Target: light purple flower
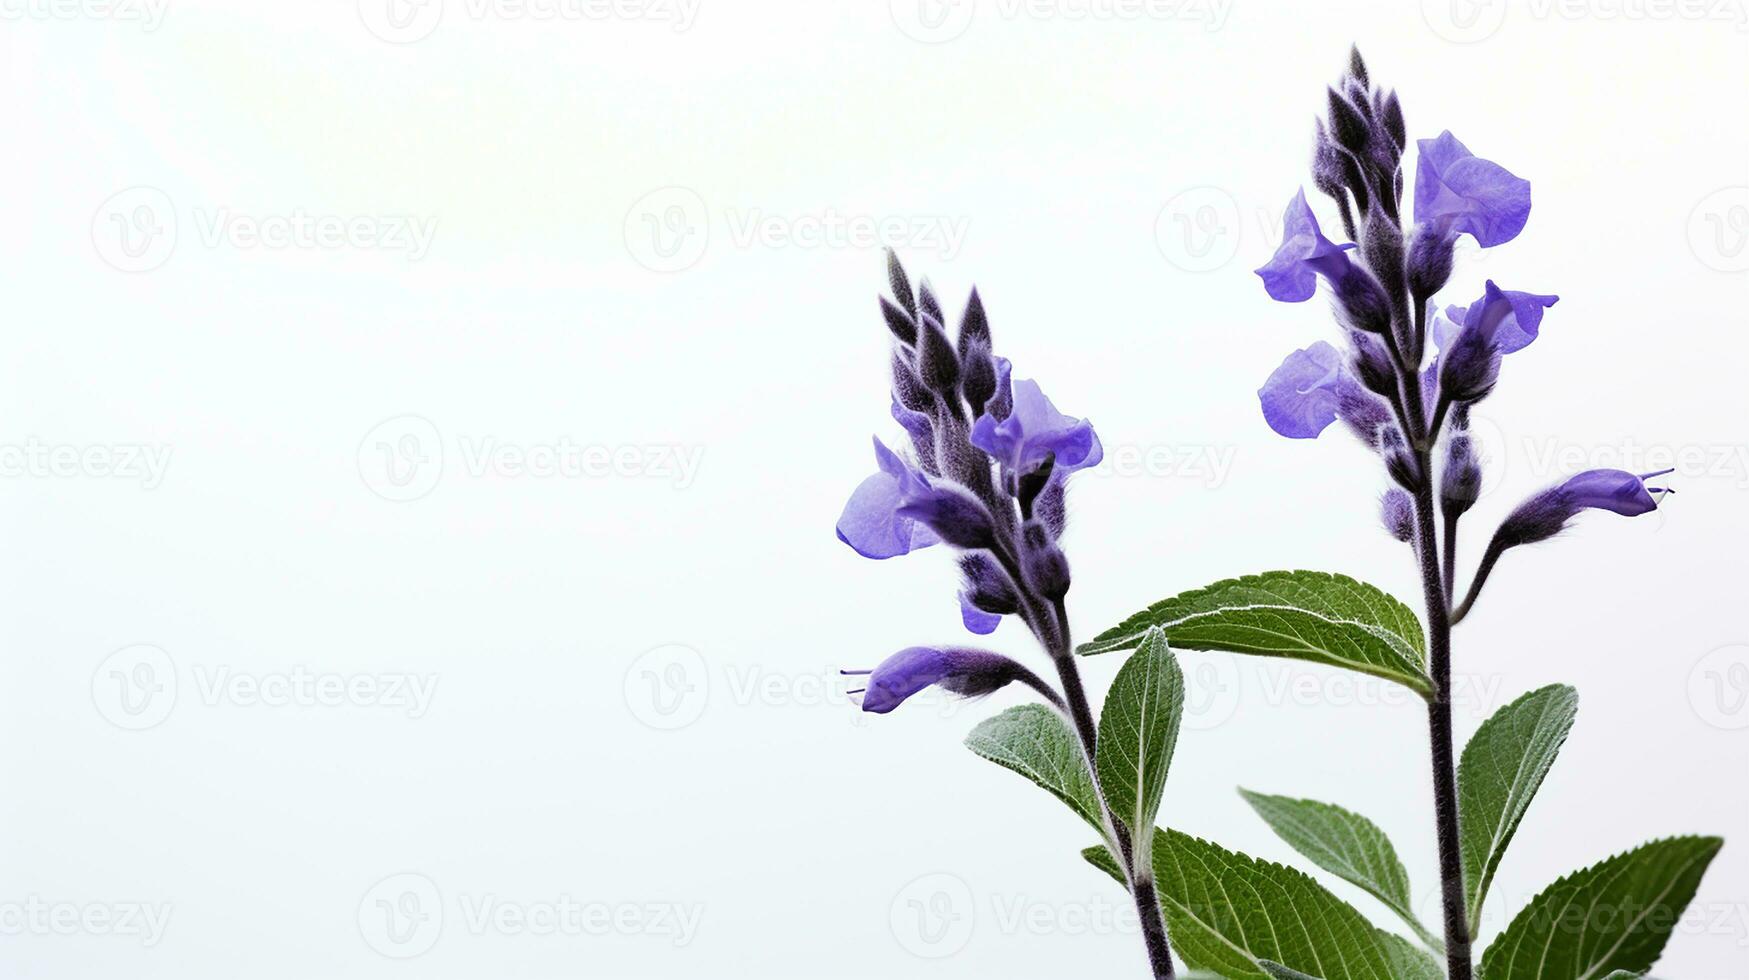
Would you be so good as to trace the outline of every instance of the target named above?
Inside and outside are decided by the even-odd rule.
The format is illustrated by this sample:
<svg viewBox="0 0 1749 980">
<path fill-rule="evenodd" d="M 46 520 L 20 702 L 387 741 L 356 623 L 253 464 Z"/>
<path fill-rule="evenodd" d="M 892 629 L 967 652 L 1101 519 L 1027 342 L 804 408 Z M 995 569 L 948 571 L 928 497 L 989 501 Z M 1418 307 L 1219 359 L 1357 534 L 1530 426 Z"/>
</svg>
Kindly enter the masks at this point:
<svg viewBox="0 0 1749 980">
<path fill-rule="evenodd" d="M 1002 623 L 1003 615 L 982 610 L 973 604 L 970 594 L 963 589 L 959 594 L 962 622 L 968 631 L 980 635 L 989 635 Z"/>
<path fill-rule="evenodd" d="M 849 693 L 864 693 L 862 711 L 883 714 L 892 711 L 910 697 L 933 685 L 967 698 L 992 693 L 1016 679 L 1036 683 L 1035 675 L 1010 658 L 988 651 L 955 647 L 941 648 L 917 646 L 904 649 L 892 655 L 871 671 L 842 671 L 847 675 L 868 675 L 867 687 Z"/>
<path fill-rule="evenodd" d="M 1432 330 L 1436 344 L 1443 350 L 1455 339 L 1460 330 L 1474 329 L 1479 332 L 1481 339 L 1493 345 L 1503 354 L 1514 352 L 1530 345 L 1537 337 L 1544 310 L 1558 303 L 1558 296 L 1499 289 L 1490 279 L 1485 285 L 1485 293 L 1467 308 L 1449 306 L 1444 317 L 1435 317 Z"/>
<path fill-rule="evenodd" d="M 927 525 L 899 512 L 909 505 L 928 498 L 931 492 L 928 477 L 885 446 L 877 437 L 873 442 L 879 470 L 863 481 L 851 495 L 837 524 L 837 537 L 865 557 L 882 560 L 936 544 L 940 539 Z"/>
<path fill-rule="evenodd" d="M 1418 140 L 1419 154 L 1416 171 L 1414 201 L 1415 220 L 1449 238 L 1468 232 L 1483 247 L 1497 246 L 1515 238 L 1526 224 L 1531 207 L 1530 184 L 1493 162 L 1476 157 L 1447 130 L 1434 140 Z"/>
<path fill-rule="evenodd" d="M 1309 347 L 1290 354 L 1272 374 L 1258 393 L 1266 421 L 1275 432 L 1290 438 L 1315 438 L 1337 418 L 1338 387 L 1349 381 L 1344 356 L 1332 345 L 1320 340 Z"/>
<path fill-rule="evenodd" d="M 1348 269 L 1349 261 L 1344 252 L 1353 245 L 1336 245 L 1323 236 L 1319 225 L 1307 202 L 1302 187 L 1288 203 L 1283 220 L 1283 240 L 1269 263 L 1254 271 L 1260 276 L 1270 297 L 1281 302 L 1301 302 L 1311 298 L 1316 290 L 1316 279 L 1319 274 L 1331 281 L 1339 279 Z"/>
<path fill-rule="evenodd" d="M 1648 486 L 1646 481 L 1674 471 L 1669 469 L 1641 475 L 1614 469 L 1594 469 L 1577 474 L 1560 484 L 1533 495 L 1517 507 L 1502 524 L 1496 536 L 1496 545 L 1502 548 L 1541 541 L 1559 533 L 1574 516 L 1587 509 L 1602 509 L 1624 516 L 1638 516 L 1655 510 L 1662 496 L 1673 491 L 1663 487 Z"/>
<path fill-rule="evenodd" d="M 1103 457 L 1102 446 L 1090 422 L 1061 414 L 1033 380 L 1023 379 L 1012 383 L 1012 407 L 1003 419 L 985 412 L 973 425 L 970 437 L 971 445 L 989 454 L 1013 474 L 1033 471 L 1049 455 L 1055 454 L 1055 473 L 1068 473 L 1098 464 Z"/>
</svg>

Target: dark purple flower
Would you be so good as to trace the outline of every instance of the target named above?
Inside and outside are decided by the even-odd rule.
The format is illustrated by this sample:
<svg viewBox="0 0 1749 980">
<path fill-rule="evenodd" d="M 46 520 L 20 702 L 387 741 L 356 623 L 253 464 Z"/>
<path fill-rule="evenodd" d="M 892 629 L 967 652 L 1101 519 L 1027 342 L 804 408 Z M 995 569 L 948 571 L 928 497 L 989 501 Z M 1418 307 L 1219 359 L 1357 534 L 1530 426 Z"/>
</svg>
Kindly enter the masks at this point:
<svg viewBox="0 0 1749 980">
<path fill-rule="evenodd" d="M 1447 130 L 1436 139 L 1418 141 L 1419 157 L 1416 170 L 1414 204 L 1416 221 L 1451 239 L 1468 232 L 1485 248 L 1509 242 L 1522 231 L 1531 209 L 1530 184 L 1495 163 L 1476 157 Z"/>
<path fill-rule="evenodd" d="M 1535 494 L 1520 505 L 1502 524 L 1495 538 L 1502 548 L 1531 543 L 1551 537 L 1563 529 L 1568 521 L 1585 509 L 1602 509 L 1624 516 L 1638 516 L 1655 510 L 1662 495 L 1672 492 L 1666 488 L 1648 486 L 1645 481 L 1674 471 L 1666 470 L 1637 475 L 1626 471 L 1611 469 L 1596 469 L 1579 473 L 1558 485 Z"/>
<path fill-rule="evenodd" d="M 1345 253 L 1352 245 L 1336 245 L 1324 237 L 1301 188 L 1288 204 L 1284 214 L 1282 243 L 1269 263 L 1255 271 L 1262 279 L 1269 297 L 1281 302 L 1301 302 L 1311 298 L 1316 290 L 1316 279 L 1319 274 L 1331 281 L 1339 280 L 1351 265 Z"/>
<path fill-rule="evenodd" d="M 1036 682 L 1036 678 L 1026 668 L 1007 657 L 988 651 L 954 647 L 940 648 L 919 646 L 907 648 L 892 655 L 871 671 L 842 671 L 847 675 L 867 675 L 867 687 L 849 693 L 863 693 L 862 711 L 886 714 L 912 696 L 933 685 L 965 697 L 975 697 L 993 692 L 1016 680 Z"/>
<path fill-rule="evenodd" d="M 1095 465 L 1103 458 L 1102 446 L 1090 422 L 1061 414 L 1033 380 L 1021 380 L 1012 382 L 1009 410 L 1003 418 L 986 412 L 972 426 L 970 444 L 987 453 L 1013 474 L 1029 472 L 1054 454 L 1056 471 L 1064 474 Z M 1005 379 L 1008 372 L 1005 364 L 999 364 L 999 378 Z M 994 402 L 1002 399 L 999 391 Z"/>
<path fill-rule="evenodd" d="M 941 539 L 927 525 L 901 512 L 907 505 L 930 498 L 931 488 L 927 475 L 887 448 L 877 437 L 873 441 L 879 470 L 861 483 L 850 497 L 837 524 L 838 537 L 864 557 L 883 559 L 905 554 L 937 543 Z"/>
</svg>

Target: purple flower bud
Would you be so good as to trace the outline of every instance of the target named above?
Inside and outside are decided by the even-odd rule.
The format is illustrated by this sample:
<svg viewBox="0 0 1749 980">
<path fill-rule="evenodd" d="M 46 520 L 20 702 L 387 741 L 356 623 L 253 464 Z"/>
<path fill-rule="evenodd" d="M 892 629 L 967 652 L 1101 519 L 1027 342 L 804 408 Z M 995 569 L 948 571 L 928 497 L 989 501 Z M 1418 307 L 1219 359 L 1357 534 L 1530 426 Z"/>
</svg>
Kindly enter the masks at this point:
<svg viewBox="0 0 1749 980">
<path fill-rule="evenodd" d="M 887 267 L 890 287 L 899 304 L 914 322 L 918 312 L 914 294 L 906 274 L 893 249 L 886 249 Z"/>
<path fill-rule="evenodd" d="M 1381 114 L 1384 127 L 1399 151 L 1406 147 L 1406 127 L 1403 114 L 1397 93 L 1393 90 L 1384 97 Z"/>
<path fill-rule="evenodd" d="M 959 595 L 962 623 L 969 632 L 979 635 L 988 635 L 1000 626 L 1003 616 L 982 610 L 966 592 L 962 591 Z"/>
<path fill-rule="evenodd" d="M 896 512 L 898 517 L 920 522 L 932 530 L 945 542 L 956 547 L 969 550 L 989 548 L 995 544 L 994 521 L 984 504 L 968 493 L 949 485 L 934 485 L 926 491 L 906 498 Z"/>
<path fill-rule="evenodd" d="M 884 297 L 879 297 L 879 304 L 888 328 L 900 342 L 909 345 L 915 345 L 917 341 L 917 327 L 915 321 L 905 312 Z"/>
<path fill-rule="evenodd" d="M 1433 228 L 1424 225 L 1417 228 L 1410 245 L 1406 263 L 1408 284 L 1416 304 L 1423 303 L 1446 285 L 1454 267 L 1455 238 L 1440 234 Z"/>
<path fill-rule="evenodd" d="M 1371 273 L 1357 264 L 1349 263 L 1332 282 L 1333 291 L 1337 309 L 1345 325 L 1353 330 L 1382 335 L 1390 331 L 1392 321 L 1389 296 L 1385 289 Z"/>
<path fill-rule="evenodd" d="M 1393 414 L 1389 404 L 1355 384 L 1348 384 L 1337 387 L 1336 415 L 1360 441 L 1374 451 L 1379 450 L 1380 434 L 1382 429 L 1393 422 Z"/>
<path fill-rule="evenodd" d="M 907 356 L 899 352 L 895 352 L 892 362 L 893 393 L 895 400 L 908 409 L 923 413 L 933 413 L 935 401 Z"/>
<path fill-rule="evenodd" d="M 981 615 L 999 617 L 1018 612 L 1020 600 L 1017 589 L 1006 572 L 992 557 L 985 553 L 975 552 L 961 557 L 960 564 L 964 585 L 961 592 L 962 606 Z M 995 627 L 992 623 L 988 629 L 973 628 L 973 632 L 986 633 Z M 968 626 L 972 625 L 968 613 Z"/>
<path fill-rule="evenodd" d="M 1439 380 L 1443 396 L 1459 402 L 1475 401 L 1487 395 L 1497 380 L 1500 356 L 1525 348 L 1536 339 L 1544 310 L 1558 302 L 1558 296 L 1501 290 L 1491 280 L 1486 283 L 1484 295 L 1465 309 L 1449 307 L 1444 317 L 1434 315 L 1431 330 L 1441 351 Z"/>
<path fill-rule="evenodd" d="M 1387 532 L 1399 541 L 1408 542 L 1413 538 L 1414 506 L 1412 499 L 1407 492 L 1399 488 L 1393 488 L 1386 491 L 1380 498 L 1380 513 L 1381 521 Z"/>
<path fill-rule="evenodd" d="M 1401 431 L 1393 424 L 1380 429 L 1379 450 L 1385 461 L 1387 471 L 1394 481 L 1407 490 L 1413 491 L 1420 486 L 1421 475 L 1418 461 L 1410 449 Z"/>
<path fill-rule="evenodd" d="M 1501 525 L 1496 535 L 1497 544 L 1503 548 L 1532 543 L 1551 537 L 1563 530 L 1569 520 L 1585 509 L 1601 509 L 1625 516 L 1637 516 L 1655 510 L 1662 495 L 1672 492 L 1665 488 L 1646 486 L 1646 480 L 1673 472 L 1669 470 L 1637 475 L 1629 472 L 1611 469 L 1597 469 L 1579 473 L 1559 485 L 1537 493 L 1519 505 Z"/>
<path fill-rule="evenodd" d="M 988 321 L 978 290 L 974 287 L 971 292 L 959 326 L 958 339 L 959 348 L 963 356 L 974 345 L 981 345 L 987 352 L 993 345 Z"/>
<path fill-rule="evenodd" d="M 982 342 L 965 343 L 962 335 L 960 358 L 963 368 L 961 389 L 974 414 L 980 414 L 996 391 L 997 385 L 996 364 L 986 344 Z"/>
<path fill-rule="evenodd" d="M 1531 208 L 1530 184 L 1495 163 L 1476 157 L 1447 130 L 1436 139 L 1418 141 L 1419 155 L 1416 172 L 1414 203 L 1416 221 L 1446 238 L 1468 233 L 1484 248 L 1509 242 L 1522 231 Z"/>
<path fill-rule="evenodd" d="M 1027 585 L 1034 593 L 1054 601 L 1062 599 L 1070 587 L 1071 580 L 1067 560 L 1055 542 L 1055 534 L 1040 521 L 1034 519 L 1022 528 L 1021 569 Z"/>
<path fill-rule="evenodd" d="M 1502 355 L 1499 349 L 1482 330 L 1466 329 L 1459 331 L 1449 350 L 1442 350 L 1440 357 L 1439 387 L 1442 394 L 1459 403 L 1471 403 L 1481 400 L 1491 392 L 1497 381 Z"/>
<path fill-rule="evenodd" d="M 957 405 L 957 388 L 960 376 L 960 367 L 956 353 L 938 319 L 926 311 L 922 316 L 918 345 L 917 363 L 919 374 L 927 388 Z"/>
<path fill-rule="evenodd" d="M 1025 667 L 1007 657 L 989 651 L 954 647 L 940 648 L 919 646 L 907 648 L 892 655 L 871 671 L 842 671 L 847 675 L 868 677 L 866 689 L 856 689 L 849 693 L 864 693 L 862 711 L 883 714 L 892 711 L 910 697 L 933 685 L 964 697 L 975 697 L 991 693 L 1016 680 L 1036 679 Z"/>
<path fill-rule="evenodd" d="M 1354 375 L 1367 390 L 1390 399 L 1398 393 L 1398 383 L 1395 363 L 1388 349 L 1376 336 L 1352 330 L 1350 337 L 1353 353 L 1351 360 Z"/>
<path fill-rule="evenodd" d="M 1441 477 L 1441 504 L 1444 514 L 1449 518 L 1455 518 L 1470 509 L 1479 498 L 1482 479 L 1481 465 L 1475 451 L 1472 437 L 1466 432 L 1459 432 L 1448 439 Z"/>
<path fill-rule="evenodd" d="M 939 324 L 945 325 L 946 321 L 942 308 L 928 280 L 924 279 L 920 284 L 918 292 L 920 316 L 932 318 Z"/>
<path fill-rule="evenodd" d="M 1350 263 L 1344 252 L 1353 246 L 1337 246 L 1323 236 L 1302 189 L 1290 201 L 1284 214 L 1283 240 L 1270 263 L 1256 270 L 1271 298 L 1284 302 L 1303 302 L 1315 293 L 1317 276 L 1321 275 L 1333 283 L 1349 268 Z"/>
</svg>

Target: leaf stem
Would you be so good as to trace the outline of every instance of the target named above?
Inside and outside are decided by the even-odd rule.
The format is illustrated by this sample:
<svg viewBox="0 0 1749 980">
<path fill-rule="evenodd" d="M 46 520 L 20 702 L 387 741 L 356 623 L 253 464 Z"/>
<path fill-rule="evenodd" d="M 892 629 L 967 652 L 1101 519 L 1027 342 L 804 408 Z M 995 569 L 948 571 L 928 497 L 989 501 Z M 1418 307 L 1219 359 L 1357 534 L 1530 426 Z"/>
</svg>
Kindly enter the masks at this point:
<svg viewBox="0 0 1749 980">
<path fill-rule="evenodd" d="M 1154 888 L 1150 854 L 1136 855 L 1131 844 L 1129 830 L 1115 814 L 1099 782 L 1096 762 L 1097 730 L 1073 652 L 1065 604 L 1060 598 L 1053 604 L 1058 627 L 1052 632 L 1052 643 L 1049 652 L 1058 669 L 1068 713 L 1080 739 L 1105 820 L 1109 827 L 1134 898 L 1154 980 L 1175 980 L 1176 975 L 1171 956 L 1169 940 L 1158 899 Z"/>
</svg>

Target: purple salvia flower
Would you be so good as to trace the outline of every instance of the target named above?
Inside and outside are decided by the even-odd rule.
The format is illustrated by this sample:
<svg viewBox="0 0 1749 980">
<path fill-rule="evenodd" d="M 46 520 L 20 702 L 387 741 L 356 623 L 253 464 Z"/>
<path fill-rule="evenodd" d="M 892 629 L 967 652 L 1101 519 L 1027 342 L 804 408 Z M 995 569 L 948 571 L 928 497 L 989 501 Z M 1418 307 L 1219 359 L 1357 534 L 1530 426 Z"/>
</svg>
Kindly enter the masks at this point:
<svg viewBox="0 0 1749 980">
<path fill-rule="evenodd" d="M 877 437 L 873 440 L 879 471 L 863 481 L 851 495 L 837 524 L 837 536 L 859 554 L 869 558 L 883 559 L 905 554 L 937 543 L 940 539 L 929 527 L 912 517 L 899 513 L 909 503 L 930 497 L 931 487 L 927 475 L 887 448 Z"/>
<path fill-rule="evenodd" d="M 1419 155 L 1415 177 L 1414 211 L 1416 221 L 1448 239 L 1468 233 L 1484 248 L 1509 242 L 1521 232 L 1527 221 L 1531 205 L 1529 182 L 1515 176 L 1498 164 L 1476 157 L 1447 130 L 1436 139 L 1418 141 Z"/>
<path fill-rule="evenodd" d="M 1101 444 L 1090 422 L 1061 414 L 1034 381 L 1022 380 L 1011 383 L 1010 409 L 1004 418 L 985 412 L 972 426 L 970 443 L 989 454 L 1009 472 L 1018 475 L 1032 470 L 1054 454 L 1057 472 L 1066 473 L 1096 465 L 1104 458 Z M 1006 378 L 1006 364 L 1000 364 L 999 378 Z"/>
<path fill-rule="evenodd" d="M 1501 547 L 1510 547 L 1544 540 L 1560 532 L 1573 517 L 1587 509 L 1602 509 L 1624 516 L 1638 516 L 1655 510 L 1662 495 L 1672 492 L 1666 488 L 1647 486 L 1647 480 L 1673 472 L 1668 470 L 1639 474 L 1613 469 L 1596 469 L 1579 473 L 1558 485 L 1535 494 L 1519 505 L 1502 524 L 1495 538 Z"/>
<path fill-rule="evenodd" d="M 1559 296 L 1500 289 L 1490 280 L 1485 283 L 1485 293 L 1467 308 L 1448 307 L 1445 318 L 1435 320 L 1434 340 L 1442 349 L 1451 342 L 1458 331 L 1473 329 L 1479 331 L 1484 339 L 1498 348 L 1503 355 L 1528 347 L 1537 337 L 1544 310 L 1558 303 Z"/>
<path fill-rule="evenodd" d="M 1324 237 L 1301 188 L 1289 202 L 1284 213 L 1282 243 L 1269 263 L 1256 270 L 1271 298 L 1284 302 L 1304 302 L 1315 294 L 1317 276 L 1321 275 L 1333 283 L 1348 271 L 1350 263 L 1345 251 L 1353 245 L 1336 245 Z"/>
<path fill-rule="evenodd" d="M 1050 690 L 1031 671 L 1006 656 L 983 650 L 953 647 L 940 648 L 919 646 L 904 649 L 892 655 L 871 671 L 842 671 L 847 675 L 868 677 L 867 687 L 849 692 L 864 694 L 862 711 L 883 714 L 893 710 L 909 698 L 933 685 L 964 697 L 975 697 L 991 693 L 1017 680 L 1044 691 Z"/>
<path fill-rule="evenodd" d="M 1258 392 L 1265 419 L 1275 432 L 1293 439 L 1317 438 L 1334 420 L 1341 418 L 1365 444 L 1377 449 L 1379 428 L 1393 419 L 1388 404 L 1366 390 L 1357 378 L 1345 355 L 1330 343 L 1320 341 L 1287 356 Z"/>
</svg>

